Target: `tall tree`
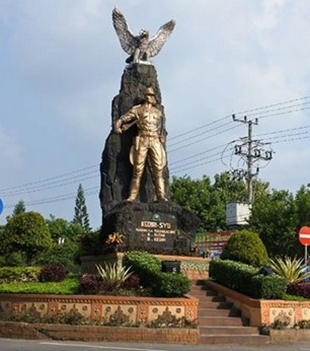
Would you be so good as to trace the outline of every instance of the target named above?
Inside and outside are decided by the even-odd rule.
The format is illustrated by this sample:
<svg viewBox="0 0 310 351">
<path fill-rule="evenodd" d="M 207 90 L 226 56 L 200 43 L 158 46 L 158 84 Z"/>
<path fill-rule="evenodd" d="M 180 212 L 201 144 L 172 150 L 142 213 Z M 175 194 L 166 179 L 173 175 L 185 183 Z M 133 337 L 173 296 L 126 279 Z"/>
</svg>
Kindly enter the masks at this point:
<svg viewBox="0 0 310 351">
<path fill-rule="evenodd" d="M 73 223 L 79 225 L 83 228 L 85 232 L 89 232 L 91 230 L 89 222 L 89 216 L 87 210 L 83 188 L 81 184 L 79 184 L 79 185 L 75 202 L 75 214 L 73 219 Z"/>
<path fill-rule="evenodd" d="M 26 212 L 25 202 L 23 200 L 19 200 L 19 201 L 15 206 L 13 210 L 13 216 L 17 215 L 18 214 Z"/>
</svg>

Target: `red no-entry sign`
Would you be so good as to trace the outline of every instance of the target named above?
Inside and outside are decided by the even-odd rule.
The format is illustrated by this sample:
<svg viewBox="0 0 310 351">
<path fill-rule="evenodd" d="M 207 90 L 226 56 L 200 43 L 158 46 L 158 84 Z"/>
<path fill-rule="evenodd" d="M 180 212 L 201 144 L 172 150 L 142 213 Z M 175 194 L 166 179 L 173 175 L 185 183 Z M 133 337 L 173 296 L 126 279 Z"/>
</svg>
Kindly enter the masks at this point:
<svg viewBox="0 0 310 351">
<path fill-rule="evenodd" d="M 299 241 L 305 246 L 310 246 L 310 227 L 305 226 L 301 228 L 299 232 Z"/>
</svg>

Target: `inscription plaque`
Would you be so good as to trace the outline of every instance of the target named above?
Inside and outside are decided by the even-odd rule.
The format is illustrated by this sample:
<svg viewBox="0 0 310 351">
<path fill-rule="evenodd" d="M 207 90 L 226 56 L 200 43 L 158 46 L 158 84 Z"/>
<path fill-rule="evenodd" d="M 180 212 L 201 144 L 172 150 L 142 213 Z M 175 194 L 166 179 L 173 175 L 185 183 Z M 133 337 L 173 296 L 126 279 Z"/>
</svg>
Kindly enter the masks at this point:
<svg viewBox="0 0 310 351">
<path fill-rule="evenodd" d="M 173 245 L 177 232 L 176 220 L 175 216 L 167 214 L 155 214 L 150 217 L 142 213 L 136 221 L 137 226 L 135 228 L 135 232 L 136 236 L 141 243 L 146 244 L 150 247 L 160 247 L 168 244 L 168 246 Z"/>
</svg>

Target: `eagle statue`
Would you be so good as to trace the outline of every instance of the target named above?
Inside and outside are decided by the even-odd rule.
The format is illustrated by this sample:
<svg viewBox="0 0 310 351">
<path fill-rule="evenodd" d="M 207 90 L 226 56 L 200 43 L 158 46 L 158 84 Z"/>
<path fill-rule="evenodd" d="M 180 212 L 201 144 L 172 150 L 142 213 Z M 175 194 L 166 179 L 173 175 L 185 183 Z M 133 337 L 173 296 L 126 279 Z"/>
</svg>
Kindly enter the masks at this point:
<svg viewBox="0 0 310 351">
<path fill-rule="evenodd" d="M 175 27 L 175 21 L 171 20 L 165 24 L 161 26 L 155 36 L 151 38 L 149 36 L 149 31 L 144 29 L 141 30 L 138 36 L 135 36 L 130 29 L 125 17 L 117 8 L 114 8 L 112 15 L 114 28 L 119 38 L 122 47 L 125 52 L 131 56 L 127 58 L 126 63 L 149 63 L 149 58 L 157 55 L 160 51 Z"/>
</svg>

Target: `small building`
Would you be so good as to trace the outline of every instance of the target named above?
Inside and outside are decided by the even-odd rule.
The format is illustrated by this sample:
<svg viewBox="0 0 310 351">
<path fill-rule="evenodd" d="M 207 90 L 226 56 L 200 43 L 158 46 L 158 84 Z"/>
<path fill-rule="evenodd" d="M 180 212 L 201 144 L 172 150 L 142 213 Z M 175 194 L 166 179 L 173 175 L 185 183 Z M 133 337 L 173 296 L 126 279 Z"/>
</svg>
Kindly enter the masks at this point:
<svg viewBox="0 0 310 351">
<path fill-rule="evenodd" d="M 226 224 L 232 226 L 234 226 L 247 225 L 251 214 L 251 206 L 249 203 L 245 203 L 233 202 L 232 203 L 228 203 L 226 206 Z"/>
</svg>

